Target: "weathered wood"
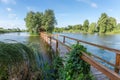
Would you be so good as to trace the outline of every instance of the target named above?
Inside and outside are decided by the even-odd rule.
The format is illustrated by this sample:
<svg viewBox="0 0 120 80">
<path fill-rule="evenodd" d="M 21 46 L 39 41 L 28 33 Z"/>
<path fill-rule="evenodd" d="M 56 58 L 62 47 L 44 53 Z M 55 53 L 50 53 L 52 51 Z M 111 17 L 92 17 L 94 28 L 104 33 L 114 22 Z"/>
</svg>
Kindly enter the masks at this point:
<svg viewBox="0 0 120 80">
<path fill-rule="evenodd" d="M 51 38 L 52 37 L 49 37 L 50 41 L 50 47 L 52 43 Z"/>
<path fill-rule="evenodd" d="M 58 40 L 56 40 L 56 52 L 58 52 Z"/>
<path fill-rule="evenodd" d="M 63 38 L 63 43 L 65 43 L 65 35 Z"/>
<path fill-rule="evenodd" d="M 116 67 L 114 68 L 120 69 L 120 67 L 116 66 L 116 65 L 105 60 L 93 54 L 90 55 L 93 56 L 93 57 L 102 61 L 106 63 L 111 66 Z"/>
<path fill-rule="evenodd" d="M 88 63 L 93 66 L 107 76 L 112 80 L 120 80 L 120 76 L 116 73 L 113 71 L 98 63 L 85 53 L 83 52 L 82 51 L 83 55 L 81 58 Z"/>
<path fill-rule="evenodd" d="M 80 40 L 66 36 L 64 37 L 66 38 L 77 41 L 87 44 L 97 47 L 111 51 L 117 53 L 115 54 L 120 54 L 120 50 L 115 49 L 106 47 L 101 45 L 96 44 L 85 41 Z M 62 35 L 58 35 L 63 37 L 65 36 Z"/>
<path fill-rule="evenodd" d="M 91 43 L 84 41 L 72 38 L 65 36 L 61 36 L 63 37 L 63 41 L 62 42 L 57 39 L 53 37 L 53 34 L 50 40 L 50 37 L 46 35 L 44 34 L 46 33 L 42 33 L 41 35 L 46 42 L 48 42 L 48 40 L 46 40 L 46 36 L 48 38 L 49 37 L 50 45 L 52 41 L 52 40 L 56 41 L 56 45 L 55 43 L 56 47 L 56 53 L 58 51 L 58 47 L 59 45 L 57 44 L 61 44 L 67 48 L 69 52 L 71 49 L 71 47 L 67 46 L 65 43 L 65 38 L 66 38 L 77 41 L 77 43 L 81 42 L 87 44 L 98 47 L 104 49 L 111 51 L 116 52 L 117 56 L 116 54 L 116 64 L 115 65 L 109 62 L 107 62 L 107 61 L 100 58 L 94 55 L 91 55 L 98 59 L 103 61 L 104 62 L 105 62 L 110 65 L 115 67 L 115 72 L 107 68 L 96 61 L 94 60 L 89 56 L 83 52 L 82 51 L 83 55 L 81 58 L 88 63 L 93 66 L 104 74 L 112 80 L 120 80 L 120 77 L 117 73 L 119 72 L 120 66 L 120 50 L 118 50 L 114 49 L 99 45 L 92 43 Z M 57 36 L 56 34 L 55 36 Z"/>
<path fill-rule="evenodd" d="M 116 54 L 116 64 L 115 65 L 119 67 L 120 67 L 120 54 Z M 115 68 L 115 72 L 118 73 L 119 73 L 119 69 L 117 68 Z"/>
</svg>

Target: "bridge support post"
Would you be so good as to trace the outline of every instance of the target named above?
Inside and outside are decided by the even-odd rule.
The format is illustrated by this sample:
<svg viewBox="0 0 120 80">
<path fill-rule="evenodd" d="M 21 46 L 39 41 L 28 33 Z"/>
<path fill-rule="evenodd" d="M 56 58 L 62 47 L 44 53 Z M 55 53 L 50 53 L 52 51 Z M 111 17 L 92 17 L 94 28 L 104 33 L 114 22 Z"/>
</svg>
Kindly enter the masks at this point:
<svg viewBox="0 0 120 80">
<path fill-rule="evenodd" d="M 120 67 L 120 54 L 116 54 L 116 60 L 115 65 L 119 67 Z M 115 72 L 118 73 L 119 73 L 119 69 L 117 68 L 115 68 Z"/>
<path fill-rule="evenodd" d="M 63 36 L 63 43 L 65 43 L 65 36 Z"/>
<path fill-rule="evenodd" d="M 58 52 L 58 40 L 56 40 L 56 52 Z"/>
<path fill-rule="evenodd" d="M 50 47 L 52 43 L 51 39 L 51 36 L 49 37 L 50 41 Z"/>
</svg>

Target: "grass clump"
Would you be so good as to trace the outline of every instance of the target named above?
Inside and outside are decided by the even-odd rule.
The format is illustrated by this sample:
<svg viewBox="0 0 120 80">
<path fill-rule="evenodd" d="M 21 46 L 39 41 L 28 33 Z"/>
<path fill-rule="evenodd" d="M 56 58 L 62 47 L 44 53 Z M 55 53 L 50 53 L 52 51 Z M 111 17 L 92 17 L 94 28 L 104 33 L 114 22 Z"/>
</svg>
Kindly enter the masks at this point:
<svg viewBox="0 0 120 80">
<path fill-rule="evenodd" d="M 25 80 L 27 78 L 31 76 L 32 75 L 30 75 L 35 67 L 36 64 L 34 55 L 32 49 L 20 43 L 8 43 L 0 42 L 0 80 L 6 80 L 11 79 L 9 80 L 16 79 Z"/>
</svg>

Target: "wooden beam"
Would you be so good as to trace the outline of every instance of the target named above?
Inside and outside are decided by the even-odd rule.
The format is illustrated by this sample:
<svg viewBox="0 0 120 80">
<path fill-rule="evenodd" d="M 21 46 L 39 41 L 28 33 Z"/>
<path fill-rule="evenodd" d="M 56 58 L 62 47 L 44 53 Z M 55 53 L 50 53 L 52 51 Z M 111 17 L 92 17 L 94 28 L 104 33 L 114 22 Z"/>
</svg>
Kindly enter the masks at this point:
<svg viewBox="0 0 120 80">
<path fill-rule="evenodd" d="M 120 67 L 120 54 L 116 54 L 116 64 L 115 65 L 119 67 Z M 118 73 L 119 73 L 119 69 L 117 68 L 115 68 L 115 72 Z"/>
<path fill-rule="evenodd" d="M 111 70 L 100 64 L 94 60 L 88 55 L 86 53 L 82 52 L 83 54 L 82 58 L 81 56 L 80 58 L 81 58 L 88 63 L 93 66 L 104 74 L 112 80 L 120 80 L 120 76 L 118 74 Z"/>
<path fill-rule="evenodd" d="M 84 41 L 77 39 L 66 36 L 62 35 L 58 35 L 72 40 L 73 40 L 87 44 L 100 48 L 108 50 L 116 53 L 116 54 L 120 54 L 120 50 L 115 49 L 106 47 L 101 45 L 96 44 L 85 41 Z"/>
</svg>

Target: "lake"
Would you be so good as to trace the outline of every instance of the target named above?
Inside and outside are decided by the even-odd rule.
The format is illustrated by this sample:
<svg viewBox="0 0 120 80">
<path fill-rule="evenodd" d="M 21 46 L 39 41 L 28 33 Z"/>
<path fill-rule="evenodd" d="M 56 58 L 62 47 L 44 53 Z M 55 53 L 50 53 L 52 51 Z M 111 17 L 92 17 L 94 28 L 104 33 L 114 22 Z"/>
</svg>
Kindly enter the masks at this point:
<svg viewBox="0 0 120 80">
<path fill-rule="evenodd" d="M 110 35 L 104 35 L 106 34 L 102 35 L 94 34 L 89 34 L 75 33 L 56 33 L 54 34 L 59 34 L 67 36 L 81 40 L 86 41 L 97 44 L 112 48 L 117 49 L 119 49 L 120 51 L 120 34 Z M 105 50 L 92 46 L 86 44 L 80 43 L 86 47 L 88 52 L 92 52 L 91 53 L 96 55 L 112 63 L 115 63 L 115 54 L 112 52 Z M 67 42 L 73 44 L 77 43 L 76 42 L 72 40 L 68 39 L 66 39 Z M 108 65 L 103 63 L 102 61 L 101 63 L 110 68 L 112 68 L 112 67 Z M 62 38 L 60 37 L 57 38 L 62 41 Z"/>
<path fill-rule="evenodd" d="M 17 32 L 13 33 L 10 33 L 0 34 L 0 41 L 5 42 L 14 42 L 12 43 L 17 42 L 19 42 L 24 44 L 28 44 L 34 46 L 35 50 L 36 48 L 37 50 L 40 54 L 41 55 L 43 56 L 43 60 L 46 62 L 51 63 L 51 59 L 52 57 L 48 51 L 47 53 L 48 49 L 47 46 L 43 43 L 45 42 L 41 40 L 39 36 L 29 36 L 31 35 L 27 32 Z M 37 60 L 38 64 L 40 64 L 39 61 L 38 62 Z M 38 58 L 37 56 L 36 58 Z"/>
<path fill-rule="evenodd" d="M 10 33 L 0 34 L 0 41 L 7 42 L 20 42 L 26 44 L 28 43 L 34 45 L 43 57 L 45 61 L 48 61 L 46 62 L 50 63 L 52 58 L 51 54 L 48 53 L 47 50 L 48 49 L 40 38 L 39 36 L 30 36 L 29 33 L 25 32 L 21 32 L 17 33 Z M 74 38 L 86 41 L 93 43 L 99 44 L 107 47 L 118 49 L 120 49 L 120 34 L 110 35 L 103 35 L 93 34 L 89 34 L 73 33 L 56 33 L 54 34 L 59 34 L 68 36 Z M 105 50 L 95 47 L 89 45 L 83 44 L 87 49 L 87 50 L 93 54 L 94 54 L 104 59 L 113 63 L 115 63 L 115 54 L 112 52 Z M 74 44 L 77 43 L 73 41 L 68 39 L 67 42 L 72 43 L 70 44 Z M 62 41 L 62 38 L 59 37 L 58 39 Z M 109 67 L 111 67 L 106 64 L 103 65 L 107 66 L 106 65 Z"/>
</svg>

